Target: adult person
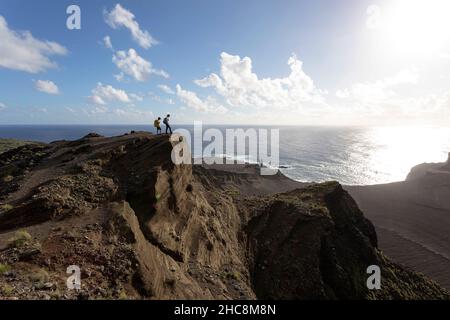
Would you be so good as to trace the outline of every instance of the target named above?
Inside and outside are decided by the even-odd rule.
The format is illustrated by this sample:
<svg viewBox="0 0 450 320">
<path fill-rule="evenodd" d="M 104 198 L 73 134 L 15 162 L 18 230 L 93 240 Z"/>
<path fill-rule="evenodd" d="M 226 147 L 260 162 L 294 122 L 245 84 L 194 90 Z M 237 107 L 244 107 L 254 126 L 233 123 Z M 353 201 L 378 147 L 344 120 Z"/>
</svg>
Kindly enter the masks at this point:
<svg viewBox="0 0 450 320">
<path fill-rule="evenodd" d="M 156 128 L 157 134 L 158 135 L 162 133 L 161 127 L 160 126 L 160 122 L 161 118 L 159 116 L 158 119 L 157 118 L 154 122 L 154 127 Z"/>
<path fill-rule="evenodd" d="M 169 129 L 170 133 L 171 134 L 172 134 L 172 130 L 170 124 L 169 125 L 170 114 L 166 114 L 168 115 L 164 118 L 163 123 L 165 124 L 166 128 L 165 132 L 167 135 Z"/>
</svg>

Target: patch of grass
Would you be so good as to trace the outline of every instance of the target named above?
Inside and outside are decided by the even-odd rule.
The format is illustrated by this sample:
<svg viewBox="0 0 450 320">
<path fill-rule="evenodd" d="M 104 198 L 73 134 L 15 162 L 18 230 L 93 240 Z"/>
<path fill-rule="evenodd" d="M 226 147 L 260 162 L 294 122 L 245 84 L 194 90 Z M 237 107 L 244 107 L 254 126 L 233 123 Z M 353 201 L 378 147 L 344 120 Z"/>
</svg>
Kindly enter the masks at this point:
<svg viewBox="0 0 450 320">
<path fill-rule="evenodd" d="M 59 289 L 57 289 L 55 290 L 50 292 L 49 294 L 52 299 L 56 300 L 60 299 L 62 295 Z"/>
<path fill-rule="evenodd" d="M 25 246 L 26 245 L 32 240 L 32 236 L 25 230 L 20 230 L 16 231 L 13 237 L 14 238 L 9 239 L 9 246 L 12 247 L 16 247 L 16 248 Z"/>
<path fill-rule="evenodd" d="M 241 276 L 240 272 L 236 271 L 232 271 L 225 273 L 226 278 L 231 279 L 238 281 L 240 280 L 242 276 Z"/>
<path fill-rule="evenodd" d="M 2 181 L 6 182 L 10 182 L 15 178 L 11 175 L 8 175 L 2 179 L 4 180 Z"/>
<path fill-rule="evenodd" d="M 10 269 L 10 267 L 8 265 L 4 264 L 0 264 L 0 275 L 9 271 Z"/>
<path fill-rule="evenodd" d="M 316 213 L 328 214 L 329 212 L 328 208 L 324 205 L 319 203 L 310 203 L 310 208 L 311 212 Z"/>
<path fill-rule="evenodd" d="M 5 284 L 0 287 L 0 292 L 5 296 L 9 296 L 13 293 L 14 289 L 13 287 L 7 284 Z"/>
<path fill-rule="evenodd" d="M 238 196 L 240 195 L 240 191 L 236 188 L 232 187 L 227 190 L 226 191 L 227 194 L 231 196 Z"/>
<path fill-rule="evenodd" d="M 125 290 L 123 288 L 120 292 L 119 296 L 119 300 L 129 300 L 129 298 Z"/>
<path fill-rule="evenodd" d="M 46 270 L 42 269 L 37 269 L 37 270 L 30 274 L 29 277 L 30 281 L 31 281 L 36 284 L 43 284 L 49 281 L 49 275 Z"/>
<path fill-rule="evenodd" d="M 0 139 L 0 153 L 2 153 L 15 148 L 28 144 L 30 144 L 30 142 L 17 140 L 13 139 Z"/>
<path fill-rule="evenodd" d="M 299 195 L 300 199 L 305 200 L 309 200 L 313 198 L 314 197 L 313 193 L 309 192 L 303 192 Z"/>
<path fill-rule="evenodd" d="M 4 205 L 0 205 L 0 210 L 4 211 L 8 211 L 14 208 L 14 206 L 10 204 L 2 204 Z"/>
</svg>

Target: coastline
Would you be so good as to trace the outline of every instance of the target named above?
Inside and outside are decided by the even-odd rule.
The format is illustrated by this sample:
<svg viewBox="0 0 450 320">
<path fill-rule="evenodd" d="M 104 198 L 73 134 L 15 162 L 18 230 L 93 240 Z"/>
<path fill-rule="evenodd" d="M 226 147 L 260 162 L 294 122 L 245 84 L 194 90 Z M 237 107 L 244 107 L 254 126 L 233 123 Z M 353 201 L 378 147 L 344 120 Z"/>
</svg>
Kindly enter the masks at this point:
<svg viewBox="0 0 450 320">
<path fill-rule="evenodd" d="M 449 231 L 450 219 L 450 202 L 445 195 L 450 193 L 450 189 L 445 188 L 445 183 L 450 180 L 449 170 L 438 170 L 448 166 L 448 162 L 423 164 L 411 168 L 411 172 L 406 180 L 386 184 L 366 185 L 347 185 L 343 186 L 355 200 L 366 216 L 373 222 L 378 234 L 380 248 L 388 254 L 394 261 L 424 273 L 431 278 L 437 281 L 446 288 L 450 290 L 450 278 L 447 271 L 450 267 L 450 251 L 446 237 Z M 284 192 L 298 188 L 300 189 L 312 184 L 314 182 L 302 182 L 292 179 L 280 171 L 274 176 L 264 176 L 257 178 L 248 178 L 258 176 L 259 165 L 245 163 L 233 165 L 206 165 L 192 166 L 196 172 L 206 169 L 209 173 L 222 174 L 226 172 L 247 176 L 239 182 L 246 186 L 241 189 L 246 196 L 267 194 L 277 192 Z M 9 142 L 11 148 L 16 146 L 34 142 L 26 142 L 8 139 L 0 139 L 4 146 Z M 443 195 L 436 200 L 437 192 Z M 406 253 L 415 252 L 413 256 Z"/>
</svg>

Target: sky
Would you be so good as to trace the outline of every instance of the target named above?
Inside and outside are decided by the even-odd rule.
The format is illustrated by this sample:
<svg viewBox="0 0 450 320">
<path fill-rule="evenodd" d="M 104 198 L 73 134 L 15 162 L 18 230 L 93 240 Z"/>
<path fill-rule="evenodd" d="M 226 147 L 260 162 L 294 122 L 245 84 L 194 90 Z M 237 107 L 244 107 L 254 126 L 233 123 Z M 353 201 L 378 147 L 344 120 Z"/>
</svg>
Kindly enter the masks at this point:
<svg viewBox="0 0 450 320">
<path fill-rule="evenodd" d="M 173 123 L 192 124 L 195 120 L 210 124 L 339 125 L 401 126 L 406 125 L 450 126 L 450 18 L 450 1 L 446 0 L 245 0 L 160 0 L 106 1 L 0 0 L 0 124 L 148 124 L 170 112 Z M 80 29 L 69 29 L 66 21 L 75 22 L 67 11 L 69 5 L 77 5 L 80 10 Z"/>
</svg>

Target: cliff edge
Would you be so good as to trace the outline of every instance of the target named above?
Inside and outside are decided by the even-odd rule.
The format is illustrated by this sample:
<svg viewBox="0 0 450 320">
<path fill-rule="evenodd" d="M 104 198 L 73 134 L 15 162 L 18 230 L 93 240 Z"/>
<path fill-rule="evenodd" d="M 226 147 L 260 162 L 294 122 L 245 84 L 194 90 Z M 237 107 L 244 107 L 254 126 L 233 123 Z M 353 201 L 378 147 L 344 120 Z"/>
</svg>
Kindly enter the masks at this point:
<svg viewBox="0 0 450 320">
<path fill-rule="evenodd" d="M 109 138 L 91 134 L 77 141 L 59 141 L 46 145 L 26 145 L 0 154 L 0 299 L 11 299 L 282 299 L 450 299 L 449 294 L 433 282 L 392 262 L 378 250 L 375 230 L 346 191 L 336 182 L 308 185 L 299 184 L 279 174 L 275 176 L 260 176 L 256 166 L 242 165 L 242 170 L 227 170 L 220 166 L 173 165 L 171 155 L 174 144 L 185 142 L 170 142 L 167 136 L 156 136 L 142 132 Z M 66 286 L 66 268 L 75 264 L 81 268 L 81 290 L 68 290 Z M 381 269 L 381 290 L 369 290 L 366 285 L 368 265 L 378 265 Z"/>
</svg>

